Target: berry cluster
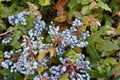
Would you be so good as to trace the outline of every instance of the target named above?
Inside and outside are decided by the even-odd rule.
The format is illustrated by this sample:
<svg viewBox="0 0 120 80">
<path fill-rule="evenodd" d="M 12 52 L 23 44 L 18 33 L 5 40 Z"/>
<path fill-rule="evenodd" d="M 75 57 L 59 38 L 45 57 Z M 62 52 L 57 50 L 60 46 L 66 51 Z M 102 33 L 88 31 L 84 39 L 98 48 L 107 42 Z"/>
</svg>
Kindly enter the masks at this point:
<svg viewBox="0 0 120 80">
<path fill-rule="evenodd" d="M 12 25 L 18 24 L 19 23 L 24 26 L 25 25 L 27 25 L 25 17 L 31 14 L 29 13 L 31 12 L 20 12 L 19 14 L 10 16 L 8 18 L 9 23 Z"/>
<path fill-rule="evenodd" d="M 48 80 L 58 80 L 63 75 L 67 73 L 69 74 L 68 78 L 71 80 L 90 80 L 90 77 L 88 73 L 87 72 L 88 69 L 91 69 L 89 61 L 87 61 L 85 60 L 85 56 L 82 54 L 77 57 L 78 60 L 73 62 L 70 57 L 64 57 L 63 54 L 68 48 L 68 47 L 73 49 L 76 47 L 84 48 L 85 47 L 89 44 L 88 43 L 86 40 L 86 38 L 90 36 L 89 31 L 83 32 L 85 33 L 80 32 L 80 30 L 79 28 L 82 24 L 82 22 L 76 18 L 74 22 L 73 20 L 73 24 L 71 28 L 60 32 L 59 30 L 59 26 L 55 27 L 54 24 L 50 25 L 47 27 L 45 22 L 42 20 L 40 16 L 36 16 L 33 23 L 33 28 L 28 30 L 27 34 L 21 36 L 21 48 L 12 50 L 10 51 L 5 51 L 4 54 L 4 59 L 5 59 L 2 63 L 2 67 L 6 69 L 10 68 L 11 70 L 11 72 L 18 72 L 25 75 L 34 74 L 35 74 L 39 67 L 44 66 L 44 73 L 43 71 L 42 75 L 38 75 L 33 79 L 36 80 L 40 80 L 41 78 L 41 76 L 47 79 Z M 22 12 L 16 15 L 9 16 L 8 20 L 11 25 L 20 24 L 24 27 L 26 25 L 27 25 L 26 21 L 26 17 L 31 14 L 33 14 L 30 12 Z M 59 61 L 57 65 L 51 62 L 54 57 L 50 57 L 48 54 L 41 59 L 37 59 L 39 54 L 43 54 L 41 52 L 45 50 L 47 51 L 49 47 L 51 47 L 55 48 L 55 51 L 57 55 L 56 57 L 58 57 L 60 62 Z M 46 37 L 42 35 L 42 32 L 44 31 L 48 32 L 47 35 L 48 37 L 48 33 L 51 38 L 51 42 L 47 43 L 44 43 L 44 38 Z M 10 43 L 13 34 L 9 33 L 11 34 L 8 34 L 10 37 L 9 41 L 6 40 L 6 38 L 2 40 L 2 43 Z M 78 54 L 77 52 L 76 54 Z"/>
<path fill-rule="evenodd" d="M 66 73 L 70 74 L 68 76 L 69 80 L 90 80 L 90 77 L 86 70 L 90 70 L 91 69 L 89 65 L 90 65 L 89 61 L 86 61 L 85 58 L 84 54 L 82 54 L 79 56 L 79 60 L 75 62 L 71 62 L 70 59 L 71 58 L 63 58 L 61 57 L 59 58 L 61 63 L 59 65 L 55 66 L 56 65 L 51 66 L 50 71 L 50 73 L 46 73 L 46 71 L 43 75 L 43 77 L 44 77 L 49 80 L 59 80 L 62 76 L 63 75 Z M 38 75 L 33 79 L 36 80 L 40 80 L 40 78 Z"/>
<path fill-rule="evenodd" d="M 79 32 L 77 31 L 79 30 L 75 27 L 71 27 L 70 29 L 67 29 L 63 31 L 60 33 L 59 31 L 59 27 L 55 27 L 57 28 L 50 26 L 49 27 L 49 32 L 48 32 L 52 38 L 53 41 L 56 41 L 58 46 L 57 45 L 56 50 L 59 56 L 61 56 L 63 52 L 64 52 L 66 47 L 70 46 L 71 48 L 78 47 L 82 48 L 87 46 L 88 44 L 88 42 L 84 40 L 86 39 L 86 38 L 90 36 L 89 31 L 85 31 L 87 32 L 82 34 L 78 33 L 77 33 L 77 37 L 74 33 Z M 75 20 L 74 25 L 75 23 L 75 21 L 77 25 L 78 21 L 77 23 Z"/>
</svg>

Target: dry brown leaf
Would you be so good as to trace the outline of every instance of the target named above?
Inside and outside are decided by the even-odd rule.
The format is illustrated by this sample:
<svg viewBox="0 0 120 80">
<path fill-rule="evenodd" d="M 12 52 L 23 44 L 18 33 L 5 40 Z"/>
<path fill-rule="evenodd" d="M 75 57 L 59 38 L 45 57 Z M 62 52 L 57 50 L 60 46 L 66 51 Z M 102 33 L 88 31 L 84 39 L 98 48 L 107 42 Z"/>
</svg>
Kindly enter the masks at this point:
<svg viewBox="0 0 120 80">
<path fill-rule="evenodd" d="M 64 7 L 68 1 L 69 0 L 58 0 L 58 1 L 55 6 L 57 10 L 60 15 L 61 16 L 56 17 L 54 20 L 58 22 L 63 22 L 70 19 L 68 19 L 68 12 L 64 10 Z M 69 22 L 71 21 L 67 21 Z"/>
<path fill-rule="evenodd" d="M 66 21 L 66 16 L 64 15 L 62 15 L 57 17 L 53 20 L 57 22 L 62 22 Z"/>
<path fill-rule="evenodd" d="M 92 24 L 97 20 L 94 18 L 98 16 L 98 14 L 94 14 L 92 15 L 91 15 L 87 21 L 87 24 Z"/>
<path fill-rule="evenodd" d="M 39 8 L 37 6 L 29 2 L 27 2 L 28 5 L 30 9 L 33 13 L 35 16 L 42 16 L 40 12 L 37 10 Z"/>
</svg>

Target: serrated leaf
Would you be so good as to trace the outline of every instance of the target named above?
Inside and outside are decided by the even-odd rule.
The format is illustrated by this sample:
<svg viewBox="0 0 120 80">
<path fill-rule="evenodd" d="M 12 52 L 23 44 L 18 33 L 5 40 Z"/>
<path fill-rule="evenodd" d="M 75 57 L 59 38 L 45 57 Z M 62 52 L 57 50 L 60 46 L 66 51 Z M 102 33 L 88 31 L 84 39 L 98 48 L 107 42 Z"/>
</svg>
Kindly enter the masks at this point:
<svg viewBox="0 0 120 80">
<path fill-rule="evenodd" d="M 112 12 L 111 8 L 109 8 L 109 6 L 101 1 L 99 0 L 98 1 L 98 3 L 97 4 L 102 8 L 108 11 Z"/>
<path fill-rule="evenodd" d="M 38 61 L 40 61 L 45 57 L 48 52 L 47 50 L 45 50 L 41 51 L 38 55 L 38 58 L 37 56 Z"/>
<path fill-rule="evenodd" d="M 70 80 L 68 79 L 69 73 L 64 73 L 66 74 L 63 74 L 61 78 L 58 80 Z"/>
</svg>

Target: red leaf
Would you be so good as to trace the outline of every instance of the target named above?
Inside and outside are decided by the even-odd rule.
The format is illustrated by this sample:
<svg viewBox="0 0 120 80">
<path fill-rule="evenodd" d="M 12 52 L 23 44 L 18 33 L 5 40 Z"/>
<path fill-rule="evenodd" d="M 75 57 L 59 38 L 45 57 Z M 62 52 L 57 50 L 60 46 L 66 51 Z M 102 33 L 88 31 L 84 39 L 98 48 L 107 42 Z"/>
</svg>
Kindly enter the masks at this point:
<svg viewBox="0 0 120 80">
<path fill-rule="evenodd" d="M 118 71 L 115 71 L 114 74 L 114 78 L 118 77 Z"/>
</svg>

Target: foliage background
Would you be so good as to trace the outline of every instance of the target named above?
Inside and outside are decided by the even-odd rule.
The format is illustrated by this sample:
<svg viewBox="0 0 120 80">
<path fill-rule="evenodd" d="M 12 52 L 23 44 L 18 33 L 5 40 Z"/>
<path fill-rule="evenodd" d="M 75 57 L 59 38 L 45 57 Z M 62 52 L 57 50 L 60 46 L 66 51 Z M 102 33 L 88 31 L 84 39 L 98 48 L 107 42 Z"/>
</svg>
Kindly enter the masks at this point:
<svg viewBox="0 0 120 80">
<path fill-rule="evenodd" d="M 46 21 L 47 25 L 49 25 L 50 21 L 55 21 L 57 25 L 58 25 L 62 28 L 60 29 L 63 30 L 71 24 L 72 20 L 76 18 L 80 19 L 83 23 L 81 29 L 83 32 L 87 30 L 89 30 L 91 34 L 91 35 L 88 39 L 89 45 L 80 52 L 84 52 L 87 57 L 87 58 L 91 63 L 92 70 L 88 71 L 90 73 L 91 79 L 92 80 L 119 80 L 120 78 L 120 0 L 57 0 L 59 1 L 53 0 L 0 0 L 0 36 L 5 32 L 10 30 L 10 25 L 8 22 L 8 16 L 13 15 L 11 14 L 16 14 L 24 10 L 27 10 L 28 8 L 32 9 L 34 7 L 32 7 L 25 2 L 30 2 L 36 5 L 37 7 L 37 9 L 41 14 L 44 20 Z M 12 75 L 16 76 L 15 77 L 15 80 L 17 79 L 22 80 L 25 76 L 18 73 L 14 74 L 10 73 L 9 70 L 6 70 L 1 67 L 0 68 L 0 77 L 2 80 L 3 76 Z M 3 55 L 3 51 L 5 51 L 7 45 L 3 45 L 0 41 L 0 62 L 2 62 L 4 60 Z M 19 43 L 16 38 L 17 37 L 14 37 L 12 46 L 15 48 L 16 46 L 19 47 L 16 43 L 20 44 Z M 28 21 L 29 24 L 24 31 L 24 29 L 20 29 L 24 32 L 30 27 L 32 19 L 33 18 L 29 18 Z M 20 36 L 20 34 L 14 33 L 14 36 Z M 60 16 L 56 16 L 58 15 L 57 13 L 58 11 Z M 11 47 L 7 47 L 8 51 Z M 48 40 L 50 39 L 46 38 L 47 41 L 50 41 Z M 32 78 L 32 75 L 31 77 L 28 78 Z"/>
</svg>

